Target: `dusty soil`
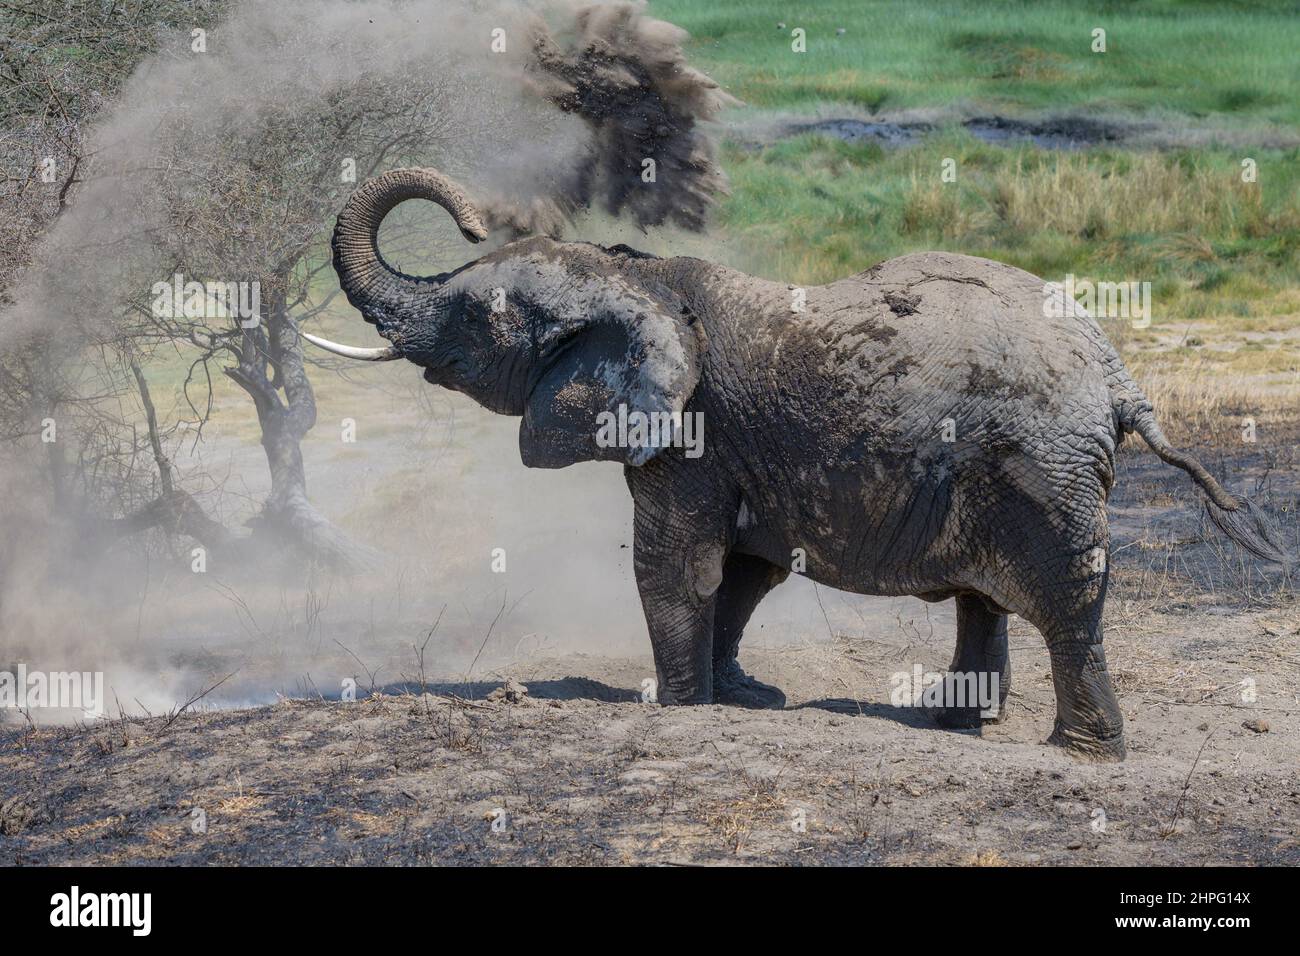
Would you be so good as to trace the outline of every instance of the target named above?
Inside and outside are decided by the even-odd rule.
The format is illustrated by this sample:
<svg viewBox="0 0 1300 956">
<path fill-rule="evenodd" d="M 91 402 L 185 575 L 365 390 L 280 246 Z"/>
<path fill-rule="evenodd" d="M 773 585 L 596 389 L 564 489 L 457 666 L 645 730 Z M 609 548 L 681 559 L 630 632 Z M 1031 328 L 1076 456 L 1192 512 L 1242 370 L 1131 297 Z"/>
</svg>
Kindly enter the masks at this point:
<svg viewBox="0 0 1300 956">
<path fill-rule="evenodd" d="M 76 728 L 8 732 L 0 745 L 0 863 L 723 863 L 1300 864 L 1300 781 L 1297 777 L 1300 624 L 1293 613 L 1255 612 L 1231 616 L 1155 616 L 1113 633 L 1111 653 L 1128 728 L 1130 759 L 1121 765 L 1085 765 L 1041 743 L 1050 731 L 1053 707 L 1047 658 L 1036 634 L 1022 626 L 1013 632 L 1015 678 L 1007 719 L 978 733 L 939 731 L 914 709 L 890 706 L 880 690 L 912 650 L 902 642 L 858 640 L 742 655 L 754 674 L 785 686 L 794 707 L 783 712 L 753 712 L 717 706 L 668 710 L 636 699 L 650 661 L 577 656 L 520 663 L 510 673 L 529 689 L 519 700 L 482 700 L 499 682 L 441 685 L 352 702 L 287 700 L 275 706 Z M 1255 703 L 1242 701 L 1245 679 L 1257 680 Z M 490 817 L 504 810 L 504 830 L 494 833 Z M 206 832 L 194 832 L 197 809 L 206 814 Z"/>
</svg>

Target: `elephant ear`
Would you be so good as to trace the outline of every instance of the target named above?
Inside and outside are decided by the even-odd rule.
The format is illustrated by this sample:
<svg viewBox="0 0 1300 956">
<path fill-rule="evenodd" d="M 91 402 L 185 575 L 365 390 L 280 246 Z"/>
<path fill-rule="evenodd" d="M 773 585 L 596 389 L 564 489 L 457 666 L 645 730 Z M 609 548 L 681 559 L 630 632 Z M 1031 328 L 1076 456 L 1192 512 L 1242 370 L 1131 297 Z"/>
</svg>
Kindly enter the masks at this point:
<svg viewBox="0 0 1300 956">
<path fill-rule="evenodd" d="M 570 299 L 583 304 L 580 313 L 561 319 L 539 344 L 544 354 L 554 355 L 527 400 L 520 431 L 521 458 L 527 467 L 560 468 L 582 461 L 610 460 L 640 467 L 677 441 L 682 425 L 682 412 L 699 379 L 704 340 L 703 331 L 681 301 L 668 290 L 635 290 L 606 278 Z M 619 422 L 628 423 L 620 433 Z"/>
</svg>

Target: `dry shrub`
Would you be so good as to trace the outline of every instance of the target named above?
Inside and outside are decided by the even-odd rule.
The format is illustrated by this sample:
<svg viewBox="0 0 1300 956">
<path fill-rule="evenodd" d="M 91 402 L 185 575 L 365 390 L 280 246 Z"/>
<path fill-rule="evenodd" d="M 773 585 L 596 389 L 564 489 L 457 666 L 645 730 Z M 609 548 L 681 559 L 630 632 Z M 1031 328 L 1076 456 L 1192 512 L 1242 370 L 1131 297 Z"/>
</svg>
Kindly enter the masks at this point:
<svg viewBox="0 0 1300 956">
<path fill-rule="evenodd" d="M 1118 237 L 1140 235 L 1173 236 L 1180 255 L 1203 261 L 1215 255 L 1207 239 L 1189 242 L 1187 237 L 1222 236 L 1262 237 L 1300 229 L 1300 212 L 1293 204 L 1265 205 L 1258 185 L 1243 183 L 1231 170 L 1210 165 L 1187 165 L 1166 154 L 1145 153 L 1104 160 L 1090 154 L 1064 154 L 1040 164 L 1018 157 L 1015 162 L 992 173 L 969 172 L 956 183 L 943 183 L 929 169 L 913 173 L 904 195 L 901 233 L 933 232 L 954 239 L 990 233 L 995 227 L 1021 236 L 1049 232 L 1098 243 Z"/>
<path fill-rule="evenodd" d="M 1092 239 L 1135 234 L 1239 231 L 1258 235 L 1258 225 L 1266 222 L 1270 233 L 1283 223 L 1272 221 L 1279 216 L 1295 217 L 1294 210 L 1271 211 L 1262 206 L 1259 189 L 1220 169 L 1196 165 L 1188 167 L 1163 154 L 1149 153 L 1125 158 L 1122 162 L 1100 164 L 1087 155 L 1061 155 L 1053 163 L 1029 167 L 1019 160 L 1009 174 L 997 177 L 991 199 L 1005 225 L 1018 232 L 1049 231 Z"/>
<path fill-rule="evenodd" d="M 970 202 L 968 192 L 950 183 L 944 183 L 932 175 L 919 175 L 913 172 L 904 198 L 900 228 L 902 234 L 936 233 L 947 239 L 957 239 L 986 232 L 996 224 L 996 218 L 983 202 Z"/>
</svg>

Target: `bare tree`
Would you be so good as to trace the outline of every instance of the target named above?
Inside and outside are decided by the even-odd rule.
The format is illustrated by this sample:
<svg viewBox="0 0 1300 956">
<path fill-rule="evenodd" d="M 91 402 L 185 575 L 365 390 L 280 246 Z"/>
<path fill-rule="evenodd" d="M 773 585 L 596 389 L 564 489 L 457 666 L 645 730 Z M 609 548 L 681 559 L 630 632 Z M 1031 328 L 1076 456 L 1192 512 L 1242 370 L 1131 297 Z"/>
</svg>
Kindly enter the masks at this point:
<svg viewBox="0 0 1300 956">
<path fill-rule="evenodd" d="M 105 543 L 152 528 L 185 535 L 246 562 L 286 546 L 332 565 L 352 568 L 370 557 L 310 504 L 300 443 L 316 422 L 316 404 L 297 328 L 327 308 L 335 294 L 327 243 L 333 216 L 355 184 L 386 163 L 430 161 L 456 166 L 458 144 L 492 121 L 491 109 L 475 109 L 431 62 L 352 81 L 314 96 L 278 96 L 276 90 L 249 90 L 246 106 L 230 97 L 205 101 L 203 89 L 181 89 L 128 138 L 88 133 L 102 106 L 151 47 L 183 57 L 191 25 L 219 12 L 217 4 L 127 3 L 104 17 L 101 4 L 76 4 L 73 19 L 58 19 L 35 3 L 7 10 L 5 105 L 0 132 L 6 175 L 1 201 L 14 253 L 0 271 L 0 306 L 15 304 L 8 294 L 71 202 L 89 202 L 126 225 L 91 235 L 77 234 L 42 253 L 56 262 L 82 257 L 116 264 L 106 280 L 102 269 L 68 293 L 55 330 L 37 325 L 7 336 L 0 351 L 0 426 L 11 438 L 33 437 L 45 421 L 57 419 L 64 434 L 44 447 L 52 516 L 95 531 Z M 248 536 L 235 534 L 208 516 L 186 488 L 169 455 L 182 433 L 199 435 L 211 412 L 213 375 L 219 372 L 241 386 L 257 415 L 272 485 Z M 240 283 L 259 291 L 259 315 L 240 315 L 205 296 L 202 310 L 160 309 L 154 284 L 179 275 L 188 280 Z M 187 420 L 162 418 L 148 386 L 149 361 L 160 348 L 190 355 Z M 9 55 L 51 46 L 76 50 L 65 62 L 49 58 L 31 75 L 9 69 Z"/>
<path fill-rule="evenodd" d="M 40 240 L 68 211 L 92 161 L 86 132 L 142 59 L 155 50 L 160 31 L 182 27 L 199 17 L 212 16 L 224 4 L 207 0 L 136 0 L 107 4 L 93 0 L 30 0 L 0 4 L 0 250 L 0 311 L 13 304 L 11 293 L 20 276 L 32 266 Z M 154 482 L 139 466 L 137 437 L 120 416 L 121 400 L 129 396 L 130 380 L 122 375 L 121 354 L 71 321 L 70 327 L 30 326 L 16 332 L 5 324 L 0 355 L 0 435 L 10 442 L 29 441 L 55 421 L 62 429 L 60 440 L 43 442 L 24 464 L 41 474 L 36 484 L 47 492 L 48 519 L 75 528 L 88 514 L 129 508 L 134 497 Z"/>
</svg>

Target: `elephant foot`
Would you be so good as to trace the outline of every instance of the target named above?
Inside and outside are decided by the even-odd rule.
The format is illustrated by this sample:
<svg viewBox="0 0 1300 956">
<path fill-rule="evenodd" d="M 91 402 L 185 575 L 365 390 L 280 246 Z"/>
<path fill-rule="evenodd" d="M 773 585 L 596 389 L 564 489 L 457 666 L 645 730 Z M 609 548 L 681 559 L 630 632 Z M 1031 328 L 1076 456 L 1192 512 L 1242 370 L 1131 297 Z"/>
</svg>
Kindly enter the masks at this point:
<svg viewBox="0 0 1300 956">
<path fill-rule="evenodd" d="M 985 716 L 981 708 L 963 707 L 948 707 L 946 708 L 929 708 L 937 725 L 945 729 L 974 729 L 979 728 L 986 724 L 999 724 L 1005 719 L 1005 709 L 1000 707 L 996 715 Z"/>
<path fill-rule="evenodd" d="M 1003 683 L 996 708 L 986 715 L 986 708 L 965 705 L 932 703 L 924 707 L 932 716 L 938 726 L 947 729 L 976 729 L 987 723 L 999 723 L 1004 719 L 1006 711 L 1006 687 Z M 964 695 L 958 697 L 945 688 L 945 695 L 949 699 L 970 699 Z M 944 688 L 950 687 L 955 676 L 950 673 L 945 682 Z"/>
<path fill-rule="evenodd" d="M 715 667 L 713 678 L 715 703 L 754 709 L 783 709 L 787 700 L 781 689 L 763 683 L 746 674 L 734 658 Z"/>
<path fill-rule="evenodd" d="M 946 729 L 975 729 L 981 727 L 985 719 L 978 708 L 962 707 L 951 707 L 947 708 L 932 708 L 932 715 L 937 725 Z"/>
<path fill-rule="evenodd" d="M 1061 747 L 1072 756 L 1084 761 L 1099 763 L 1117 763 L 1125 760 L 1127 752 L 1122 729 L 1111 736 L 1101 737 L 1091 733 L 1074 728 L 1067 727 L 1058 720 L 1052 733 L 1047 740 L 1048 744 Z"/>
</svg>

